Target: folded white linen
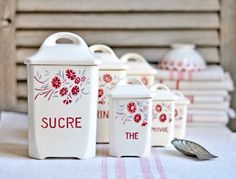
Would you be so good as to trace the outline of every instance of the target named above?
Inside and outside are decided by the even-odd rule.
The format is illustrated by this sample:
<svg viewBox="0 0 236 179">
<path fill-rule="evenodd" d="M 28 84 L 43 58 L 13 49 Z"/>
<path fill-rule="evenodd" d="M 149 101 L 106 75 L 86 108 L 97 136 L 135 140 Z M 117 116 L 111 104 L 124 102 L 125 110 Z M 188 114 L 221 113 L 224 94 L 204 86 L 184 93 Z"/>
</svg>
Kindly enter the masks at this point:
<svg viewBox="0 0 236 179">
<path fill-rule="evenodd" d="M 180 91 L 184 94 L 182 95 L 196 96 L 194 95 L 199 96 L 197 95 L 204 96 L 228 96 L 228 92 L 225 90 L 189 90 L 185 89 L 187 90 L 182 90 Z"/>
<path fill-rule="evenodd" d="M 223 110 L 227 111 L 229 109 L 229 105 L 230 107 L 229 101 L 224 101 L 226 102 L 216 103 L 193 103 L 188 106 L 188 109 L 212 109 L 219 110 Z"/>
<path fill-rule="evenodd" d="M 157 65 L 156 64 L 155 68 L 157 71 L 156 78 L 164 80 L 181 80 L 200 81 L 220 81 L 222 80 L 224 75 L 224 71 L 222 67 L 218 65 L 211 65 L 207 66 L 205 70 L 193 72 L 191 71 L 180 71 L 164 70 L 157 67 Z"/>
<path fill-rule="evenodd" d="M 187 114 L 188 112 L 188 116 L 189 115 L 205 116 L 224 116 L 228 114 L 228 112 L 224 110 L 220 110 L 208 109 L 209 110 L 205 109 L 204 110 L 202 109 L 188 109 Z"/>
<path fill-rule="evenodd" d="M 190 103 L 218 103 L 228 101 L 230 101 L 230 97 L 229 95 L 225 96 L 202 96 L 198 95 L 200 96 L 194 95 L 196 96 L 192 95 L 185 95 L 185 97 L 189 99 Z"/>
<path fill-rule="evenodd" d="M 214 115 L 204 115 L 192 114 L 188 114 L 187 117 L 187 123 L 190 124 L 198 123 L 209 124 L 216 124 L 218 123 L 226 125 L 229 119 L 229 118 L 226 112 L 225 113 L 224 115 L 222 114 L 218 116 Z"/>
<path fill-rule="evenodd" d="M 162 83 L 166 85 L 170 88 L 172 89 L 176 89 L 183 90 L 181 89 L 187 90 L 185 89 L 191 90 L 189 89 L 198 90 L 223 90 L 232 91 L 234 88 L 232 80 L 229 74 L 230 73 L 225 73 L 222 81 L 183 81 L 179 80 L 175 81 L 167 80 L 156 79 L 157 84 L 158 83 Z"/>
</svg>

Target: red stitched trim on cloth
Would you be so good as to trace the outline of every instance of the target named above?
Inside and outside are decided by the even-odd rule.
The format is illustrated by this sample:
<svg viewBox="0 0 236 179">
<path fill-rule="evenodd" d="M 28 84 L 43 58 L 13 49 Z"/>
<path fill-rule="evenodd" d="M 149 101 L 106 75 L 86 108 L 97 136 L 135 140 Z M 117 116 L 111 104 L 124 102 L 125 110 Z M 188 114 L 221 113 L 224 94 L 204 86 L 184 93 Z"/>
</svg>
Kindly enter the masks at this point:
<svg viewBox="0 0 236 179">
<path fill-rule="evenodd" d="M 165 171 L 161 161 L 158 154 L 156 147 L 155 149 L 152 150 L 152 151 L 156 165 L 158 171 L 160 175 L 160 178 L 163 179 L 168 179 L 168 178 Z"/>
</svg>

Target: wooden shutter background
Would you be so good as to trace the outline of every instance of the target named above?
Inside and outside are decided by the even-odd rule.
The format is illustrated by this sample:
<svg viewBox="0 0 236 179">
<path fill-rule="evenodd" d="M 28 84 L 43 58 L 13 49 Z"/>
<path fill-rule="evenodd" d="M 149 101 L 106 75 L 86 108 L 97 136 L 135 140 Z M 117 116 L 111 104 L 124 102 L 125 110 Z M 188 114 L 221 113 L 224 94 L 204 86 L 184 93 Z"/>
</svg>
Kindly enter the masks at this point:
<svg viewBox="0 0 236 179">
<path fill-rule="evenodd" d="M 15 98 L 15 105 L 10 107 L 11 110 L 27 112 L 27 100 L 26 67 L 23 63 L 24 59 L 34 53 L 49 34 L 60 31 L 67 31 L 76 33 L 82 36 L 89 45 L 99 43 L 107 44 L 112 47 L 119 56 L 127 52 L 138 52 L 152 62 L 157 62 L 169 49 L 171 44 L 175 42 L 195 43 L 198 49 L 208 63 L 218 63 L 222 62 L 221 55 L 227 52 L 227 48 L 222 52 L 221 45 L 232 43 L 227 40 L 222 42 L 221 37 L 227 36 L 229 24 L 226 23 L 226 28 L 223 33 L 221 29 L 222 17 L 232 16 L 232 13 L 222 13 L 222 3 L 218 0 L 139 0 L 133 0 L 129 1 L 125 0 L 50 0 L 9 0 L 16 3 L 10 6 L 15 9 L 14 17 L 11 17 L 14 33 L 14 42 L 15 58 L 11 58 L 14 62 L 12 69 L 13 81 L 15 90 L 10 95 Z M 226 0 L 226 8 L 231 7 L 233 0 Z M 235 5 L 233 10 L 236 10 Z"/>
</svg>

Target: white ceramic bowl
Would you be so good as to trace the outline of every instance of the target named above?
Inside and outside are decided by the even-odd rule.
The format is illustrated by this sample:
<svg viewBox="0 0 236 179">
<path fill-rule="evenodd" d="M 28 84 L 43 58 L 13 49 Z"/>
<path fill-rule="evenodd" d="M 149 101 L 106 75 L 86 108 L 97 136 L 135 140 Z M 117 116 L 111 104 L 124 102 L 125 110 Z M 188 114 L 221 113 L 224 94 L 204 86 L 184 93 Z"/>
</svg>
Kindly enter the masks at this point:
<svg viewBox="0 0 236 179">
<path fill-rule="evenodd" d="M 172 48 L 160 62 L 159 67 L 162 69 L 172 70 L 183 71 L 198 71 L 202 70 L 206 68 L 206 64 L 202 57 L 195 49 L 195 45 L 191 44 L 174 44 L 171 46 Z"/>
</svg>

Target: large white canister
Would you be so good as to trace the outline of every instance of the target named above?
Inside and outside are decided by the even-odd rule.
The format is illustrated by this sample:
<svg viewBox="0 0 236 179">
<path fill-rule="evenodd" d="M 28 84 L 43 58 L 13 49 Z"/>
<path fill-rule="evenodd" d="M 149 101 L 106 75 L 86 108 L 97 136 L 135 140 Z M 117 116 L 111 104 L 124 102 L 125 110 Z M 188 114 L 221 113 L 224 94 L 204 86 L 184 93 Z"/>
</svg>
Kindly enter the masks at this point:
<svg viewBox="0 0 236 179">
<path fill-rule="evenodd" d="M 127 53 L 121 57 L 121 61 L 126 62 L 127 62 L 130 67 L 127 71 L 127 76 L 129 77 L 133 77 L 137 78 L 142 81 L 145 86 L 149 87 L 153 85 L 154 84 L 155 76 L 157 72 L 144 58 L 144 57 L 139 54 L 135 53 Z"/>
<path fill-rule="evenodd" d="M 45 40 L 36 54 L 26 60 L 28 71 L 28 91 L 29 135 L 29 156 L 34 158 L 41 159 L 49 157 L 73 157 L 83 159 L 94 157 L 96 153 L 96 122 L 98 81 L 98 65 L 100 62 L 89 49 L 87 45 L 82 38 L 75 34 L 66 32 L 60 32 L 51 35 Z M 68 39 L 73 43 L 67 44 L 57 43 L 59 39 Z"/>
<path fill-rule="evenodd" d="M 124 63 L 120 61 L 120 60 L 115 54 L 111 48 L 105 45 L 98 44 L 89 47 L 90 50 L 100 57 L 101 61 L 101 65 L 99 67 L 99 80 L 98 99 L 97 120 L 97 137 L 96 139 L 97 143 L 108 143 L 109 141 L 109 120 L 108 122 L 109 116 L 108 94 L 109 90 L 122 78 L 126 77 L 126 69 L 129 67 Z"/>
<path fill-rule="evenodd" d="M 135 78 L 126 78 L 119 81 L 115 87 L 111 90 L 109 102 L 110 106 L 110 134 L 109 132 L 110 140 L 110 155 L 119 157 L 126 156 L 131 156 L 144 157 L 150 155 L 151 145 L 151 137 L 152 115 L 152 102 L 151 95 L 148 89 L 144 86 L 142 82 Z"/>
<path fill-rule="evenodd" d="M 152 113 L 153 117 L 152 124 L 152 140 L 151 145 L 154 146 L 168 146 L 173 138 L 174 136 L 174 120 L 175 102 L 175 98 L 174 94 L 170 91 L 168 87 L 163 84 L 155 84 L 157 85 L 153 85 L 150 89 L 152 93 L 153 99 L 153 104 Z"/>
<path fill-rule="evenodd" d="M 175 94 L 176 99 L 175 102 L 175 122 L 174 129 L 175 127 L 174 133 L 174 137 L 179 138 L 184 138 L 185 136 L 186 131 L 187 115 L 187 107 L 189 103 L 190 103 L 188 99 L 184 97 L 184 95 L 179 91 L 173 90 L 175 91 L 171 91 Z"/>
</svg>

